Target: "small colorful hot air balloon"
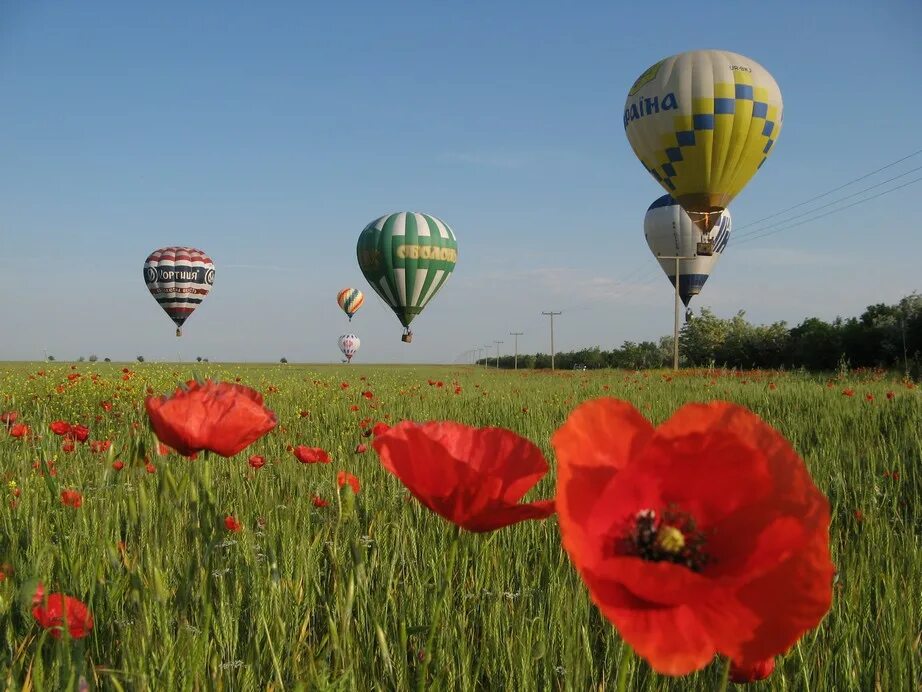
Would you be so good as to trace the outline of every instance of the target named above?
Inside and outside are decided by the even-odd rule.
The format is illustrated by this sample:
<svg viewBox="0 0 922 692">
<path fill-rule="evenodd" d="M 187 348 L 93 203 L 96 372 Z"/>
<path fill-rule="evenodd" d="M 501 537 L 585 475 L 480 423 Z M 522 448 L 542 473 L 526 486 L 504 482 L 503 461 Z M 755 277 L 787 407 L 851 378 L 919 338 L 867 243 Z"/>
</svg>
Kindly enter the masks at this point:
<svg viewBox="0 0 922 692">
<path fill-rule="evenodd" d="M 731 217 L 729 209 L 724 209 L 717 222 L 713 244 L 713 254 L 696 256 L 696 248 L 702 232 L 681 206 L 668 194 L 653 202 L 646 212 L 644 223 L 644 233 L 651 252 L 657 257 L 695 257 L 679 261 L 679 295 L 686 308 L 693 296 L 699 293 L 729 241 L 731 229 Z M 671 283 L 675 286 L 676 260 L 660 258 L 659 262 Z"/>
<path fill-rule="evenodd" d="M 352 288 L 345 288 L 340 291 L 337 296 L 337 302 L 340 307 L 347 315 L 350 322 L 353 316 L 364 303 L 364 295 L 360 290 Z"/>
<path fill-rule="evenodd" d="M 457 262 L 457 241 L 450 227 L 434 216 L 411 212 L 399 212 L 383 216 L 369 223 L 362 232 L 357 243 L 357 256 L 359 265 L 365 277 L 374 289 L 392 309 L 405 329 L 402 340 L 408 343 L 413 339 L 408 325 L 422 311 L 448 279 Z"/>
<path fill-rule="evenodd" d="M 341 336 L 340 336 L 338 341 L 339 347 L 346 359 L 350 362 L 352 358 L 359 349 L 361 343 L 359 338 L 354 334 L 346 334 Z"/>
<path fill-rule="evenodd" d="M 624 110 L 624 128 L 631 147 L 646 169 L 689 214 L 706 235 L 711 233 L 722 212 L 745 186 L 766 160 L 779 136 L 782 127 L 783 105 L 780 89 L 771 74 L 758 63 L 742 55 L 722 50 L 697 50 L 678 54 L 662 60 L 645 71 L 630 88 Z"/>
<path fill-rule="evenodd" d="M 189 247 L 170 246 L 158 249 L 151 253 L 145 261 L 143 269 L 144 279 L 148 289 L 157 302 L 177 326 L 176 337 L 181 336 L 181 327 L 196 308 L 209 293 L 214 282 L 215 266 L 211 259 L 201 250 Z"/>
</svg>

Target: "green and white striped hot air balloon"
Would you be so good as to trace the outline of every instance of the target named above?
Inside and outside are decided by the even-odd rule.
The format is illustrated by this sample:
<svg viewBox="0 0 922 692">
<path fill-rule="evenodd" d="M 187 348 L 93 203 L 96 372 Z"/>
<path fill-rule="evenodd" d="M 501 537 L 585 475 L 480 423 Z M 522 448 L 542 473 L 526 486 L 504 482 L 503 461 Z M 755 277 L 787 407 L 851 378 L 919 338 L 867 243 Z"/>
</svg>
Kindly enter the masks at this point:
<svg viewBox="0 0 922 692">
<path fill-rule="evenodd" d="M 434 216 L 412 212 L 399 212 L 383 216 L 369 223 L 362 232 L 357 243 L 357 258 L 361 270 L 372 287 L 389 305 L 405 328 L 402 340 L 408 343 L 413 339 L 409 328 L 410 323 L 425 307 L 445 283 L 455 266 L 457 258 L 457 244 L 455 235 L 449 226 Z"/>
</svg>

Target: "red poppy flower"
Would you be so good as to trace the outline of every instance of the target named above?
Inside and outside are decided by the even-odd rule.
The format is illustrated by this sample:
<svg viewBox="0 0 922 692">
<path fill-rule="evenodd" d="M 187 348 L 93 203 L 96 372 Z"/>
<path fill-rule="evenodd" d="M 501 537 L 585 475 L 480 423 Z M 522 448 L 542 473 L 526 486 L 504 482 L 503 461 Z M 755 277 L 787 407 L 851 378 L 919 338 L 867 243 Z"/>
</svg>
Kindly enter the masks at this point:
<svg viewBox="0 0 922 692">
<path fill-rule="evenodd" d="M 148 415 L 157 437 L 162 441 L 186 457 L 202 450 L 208 450 L 225 457 L 234 456 L 275 427 L 277 423 L 275 414 L 264 407 L 262 396 L 257 392 L 244 386 L 222 382 L 216 383 L 209 380 L 202 383 L 191 381 L 183 388 L 178 389 L 171 397 L 147 398 L 146 405 Z"/>
<path fill-rule="evenodd" d="M 454 392 L 456 395 L 460 395 L 462 392 L 462 387 L 460 386 L 456 386 Z"/>
<path fill-rule="evenodd" d="M 258 469 L 265 465 L 265 457 L 258 455 L 253 455 L 249 457 L 248 463 L 253 469 Z"/>
<path fill-rule="evenodd" d="M 80 425 L 76 425 L 71 427 L 70 433 L 73 437 L 75 439 L 80 442 L 84 442 L 88 439 L 89 435 L 89 430 L 86 426 Z"/>
<path fill-rule="evenodd" d="M 355 453 L 360 454 L 365 453 L 367 450 L 367 446 L 363 443 L 361 443 L 357 445 L 355 449 Z"/>
<path fill-rule="evenodd" d="M 19 423 L 20 424 L 15 424 L 9 429 L 9 433 L 11 437 L 17 438 L 21 438 L 26 436 L 30 433 L 30 429 L 27 425 Z"/>
<path fill-rule="evenodd" d="M 229 515 L 225 517 L 224 522 L 225 527 L 228 531 L 236 533 L 242 531 L 242 525 L 233 515 Z"/>
<path fill-rule="evenodd" d="M 548 467 L 539 449 L 528 440 L 502 428 L 475 428 L 449 421 L 421 424 L 402 422 L 376 438 L 373 445 L 385 468 L 400 479 L 421 503 L 444 518 L 470 531 L 479 532 L 491 531 L 528 519 L 543 519 L 554 513 L 554 500 L 546 500 L 519 505 L 523 496 L 546 474 Z"/>
<path fill-rule="evenodd" d="M 306 464 L 317 463 L 330 463 L 331 460 L 329 454 L 321 448 L 313 447 L 309 447 L 305 445 L 300 445 L 293 449 L 294 456 L 302 463 Z"/>
<path fill-rule="evenodd" d="M 33 600 L 33 617 L 42 628 L 50 630 L 50 635 L 55 639 L 61 639 L 63 632 L 63 628 L 67 627 L 70 638 L 79 639 L 88 636 L 94 625 L 92 616 L 86 605 L 77 599 L 58 593 L 51 594 L 45 600 L 43 587 L 40 583 Z"/>
<path fill-rule="evenodd" d="M 115 471 L 121 471 L 124 467 L 124 463 L 120 460 L 115 460 L 117 461 L 113 462 L 112 467 Z"/>
<path fill-rule="evenodd" d="M 842 391 L 843 396 L 852 397 L 854 394 L 854 390 L 850 388 L 847 388 Z"/>
<path fill-rule="evenodd" d="M 759 681 L 769 677 L 774 670 L 775 666 L 775 661 L 773 657 L 747 665 L 741 666 L 732 661 L 729 673 L 729 680 L 738 684 L 745 684 Z"/>
<path fill-rule="evenodd" d="M 358 494 L 360 489 L 360 483 L 358 478 L 350 473 L 340 470 L 337 475 L 337 482 L 340 488 L 348 484 L 352 489 L 355 494 Z"/>
<path fill-rule="evenodd" d="M 304 418 L 309 418 L 311 414 L 310 415 L 310 411 L 304 410 L 300 410 L 299 413 L 299 417 Z"/>
<path fill-rule="evenodd" d="M 350 406 L 350 411 L 354 412 L 359 410 L 359 406 L 354 404 Z"/>
<path fill-rule="evenodd" d="M 8 411 L 0 414 L 0 423 L 8 427 L 14 424 L 19 416 L 18 412 L 14 411 Z"/>
<path fill-rule="evenodd" d="M 71 440 L 66 440 L 62 445 L 62 451 L 66 453 L 70 453 L 74 452 L 75 448 L 75 443 Z"/>
<path fill-rule="evenodd" d="M 385 433 L 392 427 L 382 422 L 378 422 L 373 426 L 372 430 L 372 434 L 377 437 Z"/>
<path fill-rule="evenodd" d="M 156 468 L 152 463 L 148 462 L 147 462 L 145 466 L 145 471 L 146 469 L 147 473 L 152 474 L 156 473 Z"/>
<path fill-rule="evenodd" d="M 112 444 L 111 440 L 95 440 L 90 443 L 90 448 L 92 452 L 96 453 L 100 453 L 108 451 Z"/>
<path fill-rule="evenodd" d="M 61 492 L 61 500 L 63 505 L 78 508 L 82 505 L 82 496 L 80 492 L 75 490 L 66 489 Z"/>
<path fill-rule="evenodd" d="M 321 497 L 315 494 L 312 498 L 312 504 L 316 507 L 320 508 L 329 506 L 329 502 L 325 500 Z"/>
<path fill-rule="evenodd" d="M 889 400 L 891 400 L 893 399 L 895 395 L 893 391 L 888 391 L 886 394 L 886 398 Z"/>
<path fill-rule="evenodd" d="M 370 391 L 364 391 L 363 390 L 362 395 L 364 398 L 369 400 L 373 398 L 374 394 Z"/>
<path fill-rule="evenodd" d="M 80 378 L 82 376 L 78 373 L 71 373 L 67 375 L 67 379 L 71 382 L 73 382 Z"/>
<path fill-rule="evenodd" d="M 113 407 L 111 403 L 106 401 L 102 401 L 104 402 L 101 402 L 101 406 L 105 412 L 111 412 L 111 411 Z"/>
<path fill-rule="evenodd" d="M 348 382 L 343 381 L 340 385 L 343 390 L 347 389 L 350 386 Z"/>
<path fill-rule="evenodd" d="M 705 667 L 718 652 L 746 667 L 784 652 L 824 617 L 831 604 L 833 568 L 829 551 L 829 506 L 800 459 L 784 438 L 747 409 L 723 402 L 687 405 L 656 430 L 629 403 L 601 398 L 578 407 L 552 438 L 558 459 L 557 503 L 563 544 L 595 602 L 625 640 L 659 672 L 679 676 Z"/>
</svg>

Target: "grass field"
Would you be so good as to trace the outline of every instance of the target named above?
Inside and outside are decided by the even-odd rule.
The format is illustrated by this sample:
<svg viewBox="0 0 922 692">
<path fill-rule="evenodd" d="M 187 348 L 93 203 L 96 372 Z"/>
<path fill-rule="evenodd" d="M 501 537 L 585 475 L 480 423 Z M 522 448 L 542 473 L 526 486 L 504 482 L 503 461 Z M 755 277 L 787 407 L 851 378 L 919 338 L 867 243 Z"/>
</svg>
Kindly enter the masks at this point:
<svg viewBox="0 0 922 692">
<path fill-rule="evenodd" d="M 401 690 L 415 687 L 429 625 L 438 602 L 454 527 L 422 507 L 379 463 L 374 451 L 354 452 L 364 438 L 361 422 L 444 419 L 510 428 L 542 448 L 553 469 L 527 499 L 551 497 L 554 491 L 552 433 L 580 401 L 604 395 L 627 399 L 656 424 L 686 402 L 724 399 L 747 406 L 784 434 L 801 454 L 832 507 L 832 550 L 838 573 L 832 610 L 818 629 L 806 635 L 759 688 L 783 690 L 911 690 L 922 685 L 922 480 L 922 397 L 919 389 L 879 373 L 850 373 L 831 378 L 777 373 L 664 372 L 512 373 L 469 367 L 338 367 L 127 364 L 79 364 L 9 364 L 0 367 L 0 411 L 16 411 L 34 433 L 29 439 L 0 435 L 4 501 L 0 505 L 0 628 L 5 646 L 0 671 L 8 689 L 75 689 L 80 673 L 99 689 L 284 689 Z M 483 534 L 462 533 L 458 556 L 445 593 L 445 611 L 431 649 L 430 684 L 436 689 L 537 690 L 614 689 L 623 648 L 615 629 L 599 615 L 561 546 L 555 517 Z M 160 456 L 142 406 L 146 388 L 165 394 L 194 373 L 248 384 L 264 394 L 280 425 L 237 458 Z M 91 636 L 75 642 L 55 641 L 37 626 L 20 593 L 36 580 L 87 602 L 96 620 Z M 655 675 L 640 658 L 626 659 L 631 690 L 715 689 L 721 671 L 716 665 L 685 679 Z M 91 440 L 66 453 L 48 425 L 59 419 L 88 426 Z M 300 444 L 324 447 L 333 463 L 302 465 L 285 447 Z M 359 494 L 338 490 L 336 475 L 341 469 L 358 476 Z M 61 505 L 62 489 L 77 489 L 84 497 L 79 509 Z M 236 516 L 244 530 L 232 534 L 223 525 L 226 515 Z M 246 464 L 249 454 L 264 455 L 268 463 L 257 471 Z M 92 440 L 112 440 L 110 450 L 93 452 Z M 52 461 L 56 475 L 41 475 L 41 460 Z M 327 507 L 314 506 L 314 495 L 330 501 Z"/>
</svg>

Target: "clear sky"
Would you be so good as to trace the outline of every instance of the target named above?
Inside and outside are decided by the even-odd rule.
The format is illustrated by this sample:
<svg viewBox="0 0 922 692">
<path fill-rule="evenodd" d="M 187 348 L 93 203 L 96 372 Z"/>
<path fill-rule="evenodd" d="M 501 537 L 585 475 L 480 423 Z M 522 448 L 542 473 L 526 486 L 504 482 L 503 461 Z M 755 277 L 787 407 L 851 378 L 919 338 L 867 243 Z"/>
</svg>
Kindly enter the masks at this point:
<svg viewBox="0 0 922 692">
<path fill-rule="evenodd" d="M 784 96 L 784 128 L 771 157 L 733 204 L 734 235 L 761 228 L 750 224 L 921 149 L 922 4 L 915 0 L 784 2 L 332 2 L 57 2 L 0 0 L 0 359 L 41 358 L 43 348 L 62 360 L 84 355 L 185 359 L 338 361 L 337 336 L 351 330 L 363 339 L 357 360 L 368 362 L 452 362 L 467 348 L 503 339 L 506 353 L 517 330 L 520 351 L 549 350 L 546 310 L 564 310 L 555 320 L 557 349 L 597 345 L 607 348 L 672 332 L 672 289 L 644 243 L 642 224 L 646 207 L 664 192 L 637 161 L 623 133 L 622 114 L 627 91 L 637 75 L 659 59 L 686 50 L 717 47 L 751 56 L 774 75 Z M 868 303 L 891 302 L 922 287 L 921 182 L 848 209 L 747 243 L 733 240 L 694 307 L 709 306 L 725 317 L 743 309 L 756 322 L 858 314 Z M 400 343 L 401 326 L 358 271 L 354 245 L 366 222 L 403 209 L 435 214 L 451 225 L 459 240 L 459 261 L 453 276 L 414 325 L 414 344 Z M 172 324 L 145 289 L 141 268 L 151 250 L 174 243 L 208 251 L 218 267 L 214 289 L 176 340 Z M 921 154 L 852 186 L 761 224 L 766 226 L 922 166 Z M 348 285 L 366 291 L 366 304 L 350 326 L 334 301 L 338 290 Z M 918 170 L 872 190 L 866 196 L 918 178 Z"/>
</svg>

